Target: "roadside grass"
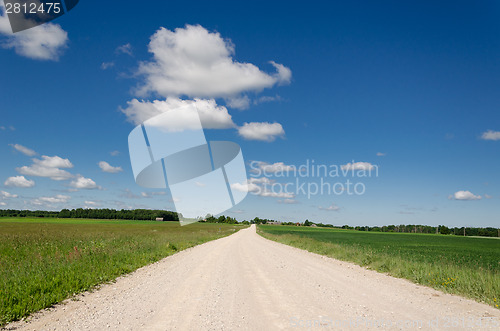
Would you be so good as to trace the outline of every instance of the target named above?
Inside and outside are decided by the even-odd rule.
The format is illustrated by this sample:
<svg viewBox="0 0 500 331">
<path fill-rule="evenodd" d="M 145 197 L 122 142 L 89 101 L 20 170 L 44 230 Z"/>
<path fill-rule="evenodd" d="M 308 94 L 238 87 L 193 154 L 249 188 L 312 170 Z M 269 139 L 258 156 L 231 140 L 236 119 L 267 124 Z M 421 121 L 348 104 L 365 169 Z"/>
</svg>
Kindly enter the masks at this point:
<svg viewBox="0 0 500 331">
<path fill-rule="evenodd" d="M 416 283 L 432 287 L 447 293 L 462 295 L 493 306 L 500 309 L 500 240 L 493 240 L 486 238 L 477 238 L 420 234 L 365 232 L 337 229 L 311 228 L 288 226 L 263 225 L 258 227 L 258 233 L 265 238 L 312 252 L 338 259 L 351 262 L 395 277 L 404 278 Z"/>
<path fill-rule="evenodd" d="M 205 242 L 229 235 L 244 227 L 240 225 L 214 224 L 202 224 L 198 223 L 182 227 L 176 222 L 99 220 L 32 218 L 0 218 L 0 326 L 12 321 L 18 320 L 36 311 L 53 305 L 77 293 L 95 288 L 99 284 L 111 281 L 122 275 L 159 260 L 176 252 Z"/>
</svg>

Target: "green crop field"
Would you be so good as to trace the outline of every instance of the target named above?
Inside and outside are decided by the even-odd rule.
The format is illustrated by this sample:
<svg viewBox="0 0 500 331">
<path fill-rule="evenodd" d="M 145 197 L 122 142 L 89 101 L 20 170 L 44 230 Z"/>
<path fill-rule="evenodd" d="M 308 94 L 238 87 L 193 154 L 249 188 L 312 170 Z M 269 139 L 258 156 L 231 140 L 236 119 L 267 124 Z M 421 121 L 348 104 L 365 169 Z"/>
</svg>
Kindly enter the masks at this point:
<svg viewBox="0 0 500 331">
<path fill-rule="evenodd" d="M 159 260 L 178 251 L 218 238 L 229 235 L 244 227 L 240 225 L 214 224 L 203 224 L 199 223 L 181 227 L 178 222 L 120 221 L 72 219 L 24 218 L 0 218 L 0 325 L 19 319 L 33 312 L 50 306 L 80 292 L 91 289 L 101 283 L 111 281 L 120 275 L 128 273 L 140 267 Z"/>
<path fill-rule="evenodd" d="M 433 287 L 445 292 L 463 295 L 499 308 L 500 304 L 500 239 L 494 238 L 465 237 L 423 234 L 368 232 L 347 230 L 306 227 L 282 226 L 263 225 L 258 227 L 258 232 L 266 238 L 313 252 L 342 260 L 353 262 L 381 272 L 385 272 L 396 277 L 405 278 L 417 283 Z"/>
</svg>

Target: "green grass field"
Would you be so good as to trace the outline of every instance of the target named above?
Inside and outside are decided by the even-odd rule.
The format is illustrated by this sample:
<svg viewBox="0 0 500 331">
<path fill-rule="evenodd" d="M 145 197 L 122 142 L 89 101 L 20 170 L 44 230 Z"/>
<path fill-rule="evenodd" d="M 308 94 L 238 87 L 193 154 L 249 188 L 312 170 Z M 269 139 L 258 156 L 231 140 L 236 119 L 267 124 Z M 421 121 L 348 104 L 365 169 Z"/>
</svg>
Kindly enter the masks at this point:
<svg viewBox="0 0 500 331">
<path fill-rule="evenodd" d="M 491 305 L 500 308 L 500 239 L 492 238 L 464 237 L 422 234 L 366 232 L 348 230 L 304 227 L 263 225 L 258 227 L 258 232 L 266 238 L 313 252 L 342 260 L 349 261 L 397 277 L 403 278 L 447 292 L 462 295 Z"/>
<path fill-rule="evenodd" d="M 182 227 L 176 222 L 169 222 L 98 220 L 0 218 L 0 325 L 19 319 L 33 312 L 50 306 L 80 292 L 91 289 L 101 283 L 111 281 L 119 276 L 161 259 L 178 251 L 218 238 L 229 235 L 244 227 L 240 225 L 214 224 L 202 224 L 198 223 Z"/>
</svg>

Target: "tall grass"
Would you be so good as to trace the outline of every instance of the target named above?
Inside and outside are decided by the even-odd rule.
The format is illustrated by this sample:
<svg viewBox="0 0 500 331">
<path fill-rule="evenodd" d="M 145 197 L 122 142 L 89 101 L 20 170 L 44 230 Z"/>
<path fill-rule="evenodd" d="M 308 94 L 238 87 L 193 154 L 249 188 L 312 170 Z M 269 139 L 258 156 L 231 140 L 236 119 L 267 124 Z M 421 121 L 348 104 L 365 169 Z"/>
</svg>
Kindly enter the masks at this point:
<svg viewBox="0 0 500 331">
<path fill-rule="evenodd" d="M 500 239 L 459 237 L 451 236 L 414 234 L 364 232 L 334 229 L 312 228 L 281 226 L 258 226 L 258 233 L 264 237 L 285 244 L 342 260 L 347 261 L 417 283 L 435 288 L 444 292 L 462 295 L 493 306 L 499 309 L 500 301 Z"/>
<path fill-rule="evenodd" d="M 48 307 L 65 299 L 76 293 L 91 289 L 101 283 L 110 281 L 121 275 L 128 273 L 140 267 L 159 260 L 178 251 L 233 233 L 242 227 L 237 225 L 215 224 L 195 224 L 183 227 L 176 223 L 137 221 L 71 220 L 51 219 L 10 219 L 0 219 L 0 325 L 19 319 L 35 311 Z"/>
</svg>

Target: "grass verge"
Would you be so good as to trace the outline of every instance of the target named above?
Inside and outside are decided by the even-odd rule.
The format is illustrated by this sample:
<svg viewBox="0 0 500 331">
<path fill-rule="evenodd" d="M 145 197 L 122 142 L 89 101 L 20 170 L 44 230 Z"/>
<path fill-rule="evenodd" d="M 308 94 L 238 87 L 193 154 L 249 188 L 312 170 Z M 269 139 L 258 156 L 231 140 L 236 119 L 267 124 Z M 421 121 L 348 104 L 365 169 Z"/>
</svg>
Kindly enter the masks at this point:
<svg viewBox="0 0 500 331">
<path fill-rule="evenodd" d="M 432 287 L 447 293 L 462 295 L 493 306 L 499 309 L 500 305 L 500 240 L 494 240 L 486 238 L 473 238 L 437 235 L 363 232 L 337 229 L 310 228 L 287 226 L 273 226 L 265 225 L 258 227 L 258 233 L 265 238 L 309 251 L 341 260 L 348 261 L 395 277 L 404 278 L 416 283 Z"/>
<path fill-rule="evenodd" d="M 77 293 L 91 289 L 102 283 L 111 281 L 142 266 L 152 263 L 183 249 L 232 234 L 244 226 L 238 225 L 216 224 L 202 224 L 198 223 L 182 227 L 176 222 L 122 221 L 59 219 L 46 219 L 0 218 L 0 326 L 12 321 L 18 320 L 36 311 L 53 305 Z"/>
</svg>

